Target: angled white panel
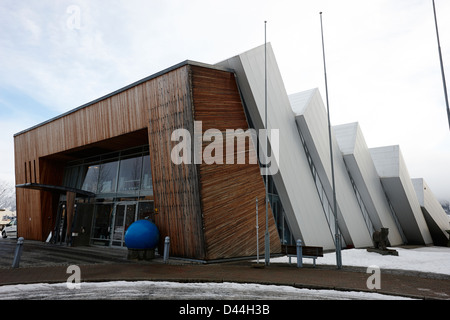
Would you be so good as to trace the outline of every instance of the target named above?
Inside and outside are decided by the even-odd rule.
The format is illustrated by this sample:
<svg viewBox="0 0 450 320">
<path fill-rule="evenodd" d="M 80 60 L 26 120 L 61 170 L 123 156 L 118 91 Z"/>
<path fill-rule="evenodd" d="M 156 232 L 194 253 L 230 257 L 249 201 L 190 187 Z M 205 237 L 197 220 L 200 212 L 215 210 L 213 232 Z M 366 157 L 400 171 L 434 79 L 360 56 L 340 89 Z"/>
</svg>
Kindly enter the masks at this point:
<svg viewBox="0 0 450 320">
<path fill-rule="evenodd" d="M 445 230 L 450 230 L 450 226 L 449 219 L 447 215 L 429 187 L 422 178 L 412 179 L 412 182 L 426 221 L 435 245 L 447 246 L 449 235 Z"/>
<path fill-rule="evenodd" d="M 404 244 L 401 235 L 396 223 L 394 214 L 391 210 L 371 156 L 359 124 L 353 123 L 334 126 L 333 130 L 344 158 L 345 162 L 366 207 L 376 230 L 380 230 L 382 227 L 389 228 L 389 241 L 392 246 Z"/>
<path fill-rule="evenodd" d="M 295 238 L 302 238 L 306 245 L 319 245 L 327 249 L 334 249 L 334 241 L 324 215 L 323 211 L 300 139 L 295 123 L 294 117 L 284 85 L 270 42 L 267 46 L 268 111 L 268 129 L 279 129 L 279 147 L 278 172 L 273 178 L 285 211 L 286 217 Z M 264 45 L 217 64 L 235 70 L 237 77 L 238 83 L 245 104 L 254 127 L 258 130 L 264 128 L 265 118 L 265 52 Z"/>
<path fill-rule="evenodd" d="M 385 191 L 393 207 L 409 244 L 416 244 L 425 245 L 432 244 L 432 238 L 425 220 L 408 171 L 402 155 L 399 146 L 388 146 L 386 147 L 370 148 L 369 150 L 378 174 L 380 178 Z"/>
<path fill-rule="evenodd" d="M 298 129 L 303 135 L 307 146 L 325 189 L 331 204 L 333 200 L 332 178 L 327 114 L 326 109 L 318 89 L 308 91 L 291 95 L 289 97 L 295 116 Z M 356 247 L 365 247 L 372 246 L 372 242 L 371 235 L 373 230 L 369 230 L 362 214 L 361 209 L 358 203 L 340 150 L 332 131 L 332 143 L 337 205 L 339 221 L 339 226 L 347 244 L 352 244 Z"/>
</svg>

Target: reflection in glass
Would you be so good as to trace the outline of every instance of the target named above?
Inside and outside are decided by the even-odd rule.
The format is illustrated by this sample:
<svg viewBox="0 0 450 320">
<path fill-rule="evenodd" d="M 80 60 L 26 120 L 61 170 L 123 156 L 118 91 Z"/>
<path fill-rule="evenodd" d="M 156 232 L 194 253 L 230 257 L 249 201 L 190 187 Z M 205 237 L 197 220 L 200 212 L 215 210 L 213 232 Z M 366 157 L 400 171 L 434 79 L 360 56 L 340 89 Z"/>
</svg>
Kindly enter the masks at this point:
<svg viewBox="0 0 450 320">
<path fill-rule="evenodd" d="M 83 190 L 88 191 L 95 193 L 97 192 L 98 182 L 99 171 L 100 165 L 96 164 L 97 165 L 93 165 L 89 166 L 83 183 L 82 188 Z"/>
<path fill-rule="evenodd" d="M 138 196 L 149 196 L 153 195 L 153 190 L 150 157 L 147 150 L 142 149 L 142 153 L 132 154 L 127 150 L 119 152 L 98 156 L 94 162 L 90 162 L 91 158 L 82 159 L 72 162 L 65 169 L 63 185 L 70 187 L 79 188 L 102 196 L 96 198 L 129 196 L 133 195 Z M 136 153 L 136 148 L 131 150 Z"/>
<path fill-rule="evenodd" d="M 124 234 L 128 229 L 128 228 L 135 220 L 136 208 L 136 204 L 129 204 L 128 206 L 127 204 L 126 214 L 124 224 Z"/>
<path fill-rule="evenodd" d="M 276 223 L 279 236 L 282 244 L 285 245 L 294 245 L 295 243 L 289 227 L 285 218 L 284 211 L 281 201 L 278 195 L 276 189 L 274 185 L 270 190 L 276 193 L 269 193 L 269 199 L 272 210 L 273 215 Z"/>
<path fill-rule="evenodd" d="M 124 246 L 124 237 L 127 230 L 130 225 L 135 221 L 136 209 L 136 203 L 130 203 L 128 204 L 120 204 L 116 205 L 116 209 L 114 221 L 114 228 L 112 246 Z"/>
<path fill-rule="evenodd" d="M 66 168 L 66 170 L 62 185 L 68 187 L 76 188 L 78 189 L 82 187 L 83 180 L 84 180 L 88 168 L 85 166 L 73 166 L 75 167 L 70 167 Z"/>
<path fill-rule="evenodd" d="M 150 191 L 150 194 L 153 194 L 152 177 L 151 168 L 150 157 L 151 156 L 147 155 L 143 157 L 143 166 L 141 182 L 141 190 L 146 190 Z"/>
<path fill-rule="evenodd" d="M 112 193 L 116 191 L 116 181 L 118 165 L 118 161 L 114 161 L 114 162 L 103 163 L 100 167 L 99 173 L 98 192 L 99 193 Z"/>
<path fill-rule="evenodd" d="M 123 232 L 123 223 L 125 212 L 125 206 L 123 205 L 117 205 L 115 215 L 114 227 L 113 240 L 114 240 L 113 245 L 119 245 L 122 240 Z"/>
<path fill-rule="evenodd" d="M 113 209 L 113 204 L 102 204 L 96 206 L 96 212 L 94 221 L 93 236 L 92 235 L 93 244 L 100 244 L 109 245 L 110 231 L 111 221 L 111 217 Z"/>
<path fill-rule="evenodd" d="M 152 202 L 139 202 L 138 211 L 138 215 L 137 219 L 140 220 L 142 220 L 147 219 L 151 221 L 154 221 L 154 203 Z"/>
<path fill-rule="evenodd" d="M 134 192 L 139 190 L 141 173 L 142 165 L 142 157 L 137 157 L 133 158 L 129 158 L 120 161 L 119 181 L 118 190 L 120 192 Z"/>
</svg>

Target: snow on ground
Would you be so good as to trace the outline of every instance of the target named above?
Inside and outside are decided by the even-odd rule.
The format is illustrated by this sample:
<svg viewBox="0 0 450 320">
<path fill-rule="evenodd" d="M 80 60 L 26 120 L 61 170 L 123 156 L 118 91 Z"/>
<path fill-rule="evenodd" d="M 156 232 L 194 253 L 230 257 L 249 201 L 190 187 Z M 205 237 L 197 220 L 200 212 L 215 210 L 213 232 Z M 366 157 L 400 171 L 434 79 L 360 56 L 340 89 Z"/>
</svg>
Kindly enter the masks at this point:
<svg viewBox="0 0 450 320">
<path fill-rule="evenodd" d="M 189 283 L 142 281 L 131 282 L 127 281 L 112 281 L 99 283 L 93 282 L 80 283 L 80 288 L 69 290 L 66 283 L 48 284 L 44 283 L 21 285 L 0 286 L 0 299 L 14 300 L 18 299 L 31 300 L 95 300 L 99 299 L 108 300 L 133 300 L 137 299 L 142 300 L 245 300 L 365 300 L 412 300 L 407 298 L 367 292 L 323 290 L 302 289 L 286 286 L 233 283 L 228 282 L 222 283 Z"/>
<path fill-rule="evenodd" d="M 398 248 L 389 248 L 397 250 L 398 256 L 387 255 L 383 256 L 377 253 L 369 252 L 365 249 L 350 249 L 342 250 L 342 262 L 343 266 L 367 267 L 375 265 L 381 269 L 396 269 L 450 275 L 450 247 L 441 247 L 433 246 L 431 247 L 421 247 L 412 249 Z M 336 253 L 325 253 L 323 258 L 321 257 L 316 260 L 317 265 L 336 265 Z M 272 258 L 270 262 L 278 263 L 289 262 L 289 257 L 281 257 L 277 258 Z M 304 259 L 303 263 L 312 263 L 312 259 Z M 296 259 L 294 256 L 290 262 L 297 264 Z"/>
<path fill-rule="evenodd" d="M 66 283 L 52 284 L 41 283 L 24 285 L 0 286 L 0 299 L 52 299 L 56 300 L 63 299 L 150 299 L 198 299 L 226 299 L 247 300 L 270 299 L 294 299 L 305 300 L 309 299 L 320 300 L 357 299 L 382 300 L 405 299 L 400 297 L 364 292 L 345 292 L 329 290 L 318 290 L 302 289 L 286 286 L 228 283 L 187 283 L 140 281 L 135 282 L 119 281 L 98 283 L 80 283 L 80 289 L 68 289 Z M 450 248 L 442 247 L 422 247 L 414 249 L 392 248 L 398 251 L 399 256 L 384 256 L 361 249 L 350 249 L 342 251 L 342 258 L 343 266 L 367 267 L 372 266 L 377 266 L 381 269 L 397 269 L 450 275 Z M 317 260 L 317 265 L 336 265 L 336 258 L 335 253 L 328 253 Z M 271 258 L 271 263 L 288 263 L 288 257 Z M 297 264 L 294 256 L 291 262 Z M 306 264 L 310 259 L 305 259 Z"/>
</svg>

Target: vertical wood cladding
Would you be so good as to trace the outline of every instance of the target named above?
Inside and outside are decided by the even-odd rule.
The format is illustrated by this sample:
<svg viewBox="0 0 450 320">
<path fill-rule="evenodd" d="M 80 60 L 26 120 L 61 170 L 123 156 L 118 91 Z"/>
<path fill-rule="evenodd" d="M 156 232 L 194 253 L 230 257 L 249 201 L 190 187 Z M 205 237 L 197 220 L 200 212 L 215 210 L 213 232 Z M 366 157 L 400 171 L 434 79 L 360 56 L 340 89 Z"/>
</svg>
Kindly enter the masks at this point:
<svg viewBox="0 0 450 320">
<path fill-rule="evenodd" d="M 193 122 L 191 98 L 189 79 L 189 65 L 166 74 L 153 81 L 147 83 L 148 99 L 150 111 L 149 134 L 150 152 L 155 202 L 155 207 L 159 209 L 159 213 L 155 217 L 155 223 L 159 227 L 161 235 L 160 248 L 162 249 L 164 237 L 168 235 L 171 239 L 170 254 L 175 256 L 199 259 L 205 259 L 205 251 L 203 235 L 203 230 L 197 173 L 197 168 L 195 164 L 184 164 L 176 165 L 171 160 L 171 151 L 176 143 L 171 141 L 172 132 L 177 129 L 187 129 L 193 136 Z"/>
<path fill-rule="evenodd" d="M 232 257 L 256 255 L 256 197 L 259 201 L 259 238 L 261 254 L 264 250 L 265 207 L 264 203 L 265 195 L 265 188 L 258 164 L 252 164 L 248 162 L 251 143 L 247 143 L 245 164 L 226 164 L 226 151 L 223 152 L 223 164 L 204 164 L 198 165 L 201 203 L 204 220 L 205 238 L 207 250 L 207 259 L 216 259 Z M 202 133 L 209 129 L 217 129 L 222 131 L 224 138 L 226 129 L 240 129 L 247 130 L 248 126 L 235 78 L 233 73 L 192 66 L 192 81 L 194 108 L 194 119 L 202 122 Z M 280 242 L 275 222 L 269 206 L 269 228 L 271 244 L 271 252 L 280 252 Z M 225 151 L 225 138 L 223 139 Z"/>
<path fill-rule="evenodd" d="M 64 164 L 60 162 L 56 168 L 54 162 L 49 168 L 44 158 L 62 152 L 116 137 L 127 133 L 148 128 L 148 109 L 144 99 L 146 95 L 144 83 L 125 90 L 103 100 L 97 102 L 19 134 L 14 137 L 15 155 L 15 176 L 16 184 L 33 183 L 61 183 L 63 171 L 60 167 Z M 55 208 L 49 192 L 24 189 L 16 189 L 16 198 L 18 222 L 18 234 L 28 239 L 44 241 L 53 222 L 51 217 L 54 212 Z"/>
</svg>

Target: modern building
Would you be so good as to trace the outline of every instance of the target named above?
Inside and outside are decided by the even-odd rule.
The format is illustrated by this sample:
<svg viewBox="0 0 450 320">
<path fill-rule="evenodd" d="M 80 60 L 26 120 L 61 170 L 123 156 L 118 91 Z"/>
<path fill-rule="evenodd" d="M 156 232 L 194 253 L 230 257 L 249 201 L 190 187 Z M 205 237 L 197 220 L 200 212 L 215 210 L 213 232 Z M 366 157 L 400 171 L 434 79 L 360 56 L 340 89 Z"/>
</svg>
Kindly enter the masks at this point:
<svg viewBox="0 0 450 320">
<path fill-rule="evenodd" d="M 369 150 L 383 187 L 399 221 L 408 243 L 425 245 L 429 245 L 433 244 L 430 232 L 425 221 L 424 217 L 405 162 L 399 146 L 389 146 L 385 147 L 371 148 Z"/>
<path fill-rule="evenodd" d="M 170 255 L 179 257 L 206 261 L 253 256 L 264 253 L 267 230 L 271 254 L 280 253 L 282 244 L 294 244 L 299 238 L 307 245 L 321 246 L 326 250 L 335 250 L 336 218 L 342 246 L 364 248 L 372 245 L 371 234 L 382 227 L 390 228 L 389 240 L 392 246 L 404 243 L 433 244 L 429 220 L 441 220 L 441 212 L 427 202 L 425 219 L 398 149 L 396 162 L 387 154 L 389 163 L 383 165 L 383 154 L 367 147 L 358 124 L 332 127 L 333 162 L 335 167 L 337 214 L 333 212 L 333 194 L 330 169 L 331 163 L 325 108 L 317 88 L 288 97 L 271 45 L 267 44 L 213 65 L 190 61 L 185 61 L 19 133 L 14 136 L 17 210 L 19 236 L 40 241 L 67 242 L 73 245 L 96 245 L 125 247 L 124 236 L 129 225 L 139 219 L 152 219 L 160 231 L 160 249 L 166 236 L 171 238 Z M 446 236 L 442 224 L 435 222 L 432 234 L 441 232 Z M 257 135 L 266 128 L 269 135 L 265 136 Z M 394 172 L 388 168 L 396 165 L 401 169 Z M 266 185 L 269 204 L 266 209 Z M 432 199 L 431 190 L 425 197 Z"/>
<path fill-rule="evenodd" d="M 394 246 L 402 244 L 407 242 L 396 214 L 387 197 L 382 185 L 374 164 L 368 147 L 365 140 L 361 129 L 358 123 L 351 123 L 332 127 L 333 131 L 338 143 L 357 199 L 364 216 L 369 217 L 364 220 L 372 222 L 371 230 L 380 230 L 382 227 L 389 228 L 389 238 L 390 245 Z"/>
<path fill-rule="evenodd" d="M 448 242 L 448 233 L 444 230 L 450 230 L 450 225 L 448 217 L 441 205 L 434 196 L 430 188 L 426 183 L 423 178 L 411 179 L 423 214 L 431 235 L 434 245 L 446 246 Z"/>
<path fill-rule="evenodd" d="M 301 137 L 304 150 L 308 157 L 317 187 L 323 203 L 330 212 L 330 223 L 334 224 L 334 213 L 331 212 L 334 208 L 330 147 L 327 114 L 318 90 L 314 89 L 289 96 L 295 117 L 298 133 Z M 343 158 L 334 134 L 332 134 L 332 143 L 337 209 L 339 228 L 346 246 L 367 247 L 372 245 L 372 234 L 375 230 L 369 216 L 363 207 L 363 203 L 359 202 L 356 196 Z"/>
<path fill-rule="evenodd" d="M 172 141 L 172 133 L 178 129 L 186 130 L 191 134 L 205 134 L 210 128 L 225 134 L 226 129 L 247 129 L 248 125 L 234 72 L 224 68 L 186 61 L 57 117 L 15 135 L 15 155 L 17 191 L 18 233 L 27 239 L 46 240 L 51 232 L 57 240 L 70 238 L 71 243 L 116 246 L 124 246 L 124 235 L 127 228 L 133 221 L 147 217 L 153 219 L 163 237 L 171 237 L 171 255 L 201 260 L 211 260 L 233 257 L 256 255 L 255 201 L 259 199 L 259 211 L 264 212 L 265 187 L 258 164 L 220 164 L 194 163 L 194 155 L 186 163 L 175 164 L 171 157 L 178 141 Z M 275 220 L 270 209 L 268 225 L 272 252 L 280 252 L 280 245 Z M 260 226 L 263 231 L 265 216 L 260 214 Z M 201 150 L 206 152 L 209 145 L 205 142 Z M 260 232 L 261 243 L 264 243 L 264 232 Z M 201 121 L 201 127 L 194 126 L 196 121 Z"/>
<path fill-rule="evenodd" d="M 270 177 L 276 190 L 277 197 L 280 201 L 280 210 L 286 221 L 286 225 L 294 239 L 302 239 L 307 245 L 322 246 L 326 249 L 334 249 L 334 234 L 330 229 L 330 225 L 325 214 L 323 214 L 323 207 L 312 176 L 307 157 L 302 147 L 301 139 L 293 116 L 293 112 L 284 85 L 272 48 L 268 44 L 266 53 L 264 45 L 231 58 L 218 64 L 218 65 L 234 70 L 237 76 L 237 81 L 252 127 L 258 130 L 265 128 L 279 130 L 279 158 L 277 162 L 277 172 Z M 267 60 L 267 127 L 265 123 L 265 56 Z M 269 137 L 271 146 L 275 143 Z M 283 240 L 289 242 L 288 238 Z"/>
</svg>

